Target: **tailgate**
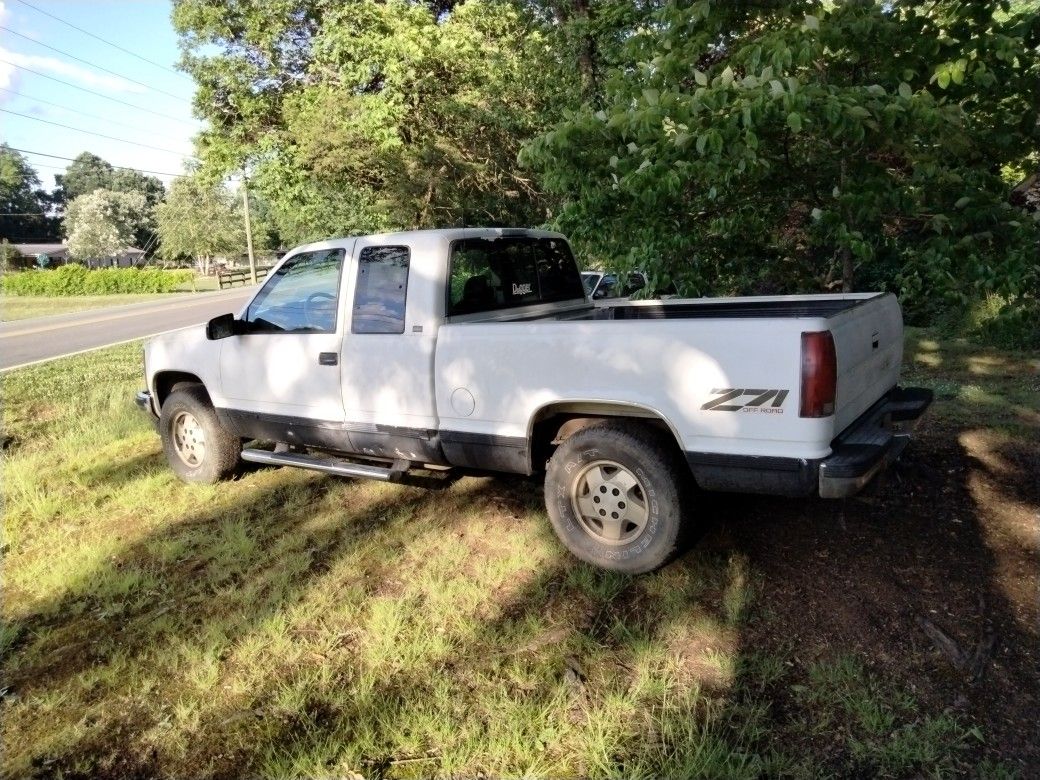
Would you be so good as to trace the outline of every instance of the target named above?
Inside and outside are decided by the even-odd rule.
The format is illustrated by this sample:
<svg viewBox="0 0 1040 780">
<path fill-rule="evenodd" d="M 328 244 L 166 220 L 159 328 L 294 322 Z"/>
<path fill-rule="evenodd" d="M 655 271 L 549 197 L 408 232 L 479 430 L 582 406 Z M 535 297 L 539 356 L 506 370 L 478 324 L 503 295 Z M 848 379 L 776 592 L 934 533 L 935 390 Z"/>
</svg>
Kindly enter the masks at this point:
<svg viewBox="0 0 1040 780">
<path fill-rule="evenodd" d="M 839 434 L 897 384 L 902 360 L 903 338 L 901 310 L 894 294 L 883 294 L 866 300 L 853 308 L 829 318 L 828 325 L 833 337 L 837 362 L 837 380 L 835 406 L 835 434 Z"/>
</svg>

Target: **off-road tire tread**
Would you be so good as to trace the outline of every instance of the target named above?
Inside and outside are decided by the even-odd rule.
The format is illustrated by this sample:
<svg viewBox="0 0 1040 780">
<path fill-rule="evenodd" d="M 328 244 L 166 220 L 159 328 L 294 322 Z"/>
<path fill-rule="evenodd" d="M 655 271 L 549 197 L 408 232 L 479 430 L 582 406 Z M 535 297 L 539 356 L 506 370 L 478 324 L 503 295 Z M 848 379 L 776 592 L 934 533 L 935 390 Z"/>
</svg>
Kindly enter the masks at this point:
<svg viewBox="0 0 1040 780">
<path fill-rule="evenodd" d="M 234 474 L 240 462 L 241 440 L 223 428 L 203 386 L 198 384 L 182 384 L 175 388 L 164 401 L 160 413 L 159 428 L 163 449 L 170 467 L 183 482 L 213 484 Z M 194 469 L 184 463 L 175 452 L 170 429 L 171 418 L 180 408 L 189 411 L 201 424 L 205 432 L 206 455 L 202 463 Z"/>
<path fill-rule="evenodd" d="M 681 551 L 692 534 L 692 524 L 688 516 L 694 494 L 693 478 L 669 435 L 647 424 L 628 420 L 601 422 L 581 429 L 559 445 L 548 462 L 545 481 L 545 503 L 554 529 L 565 546 L 576 556 L 597 566 L 631 574 L 644 573 L 663 566 Z M 647 471 L 654 476 L 660 502 L 668 505 L 658 513 L 663 521 L 655 534 L 658 541 L 642 554 L 625 560 L 602 558 L 589 551 L 589 537 L 584 532 L 575 540 L 567 530 L 565 519 L 561 517 L 557 491 L 562 478 L 565 489 L 570 485 L 564 466 L 582 451 L 592 447 L 616 447 L 635 449 Z M 564 510 L 572 513 L 568 503 Z"/>
</svg>

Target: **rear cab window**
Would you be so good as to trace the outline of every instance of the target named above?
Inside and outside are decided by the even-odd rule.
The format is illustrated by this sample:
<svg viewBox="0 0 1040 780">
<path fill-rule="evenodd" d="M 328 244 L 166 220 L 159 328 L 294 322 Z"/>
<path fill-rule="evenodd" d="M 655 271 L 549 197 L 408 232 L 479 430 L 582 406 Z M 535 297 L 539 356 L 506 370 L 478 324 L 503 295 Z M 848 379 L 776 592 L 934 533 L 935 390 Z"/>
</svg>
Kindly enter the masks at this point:
<svg viewBox="0 0 1040 780">
<path fill-rule="evenodd" d="M 409 262 L 409 248 L 402 246 L 374 246 L 365 248 L 359 253 L 357 278 L 352 319 L 352 334 L 399 334 L 404 332 Z"/>
<path fill-rule="evenodd" d="M 558 238 L 540 238 L 529 236 L 512 236 L 497 238 L 470 238 L 454 241 L 451 246 L 447 312 L 449 316 L 488 312 L 517 307 L 567 301 L 584 300 L 585 294 L 581 278 L 566 241 Z"/>
</svg>

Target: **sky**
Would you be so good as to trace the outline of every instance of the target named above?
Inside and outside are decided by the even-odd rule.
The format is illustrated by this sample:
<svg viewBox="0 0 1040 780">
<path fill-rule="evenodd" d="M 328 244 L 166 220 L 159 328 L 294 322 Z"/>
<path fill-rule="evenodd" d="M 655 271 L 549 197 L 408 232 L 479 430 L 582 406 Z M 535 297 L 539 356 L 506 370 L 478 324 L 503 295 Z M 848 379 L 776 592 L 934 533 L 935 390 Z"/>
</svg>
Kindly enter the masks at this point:
<svg viewBox="0 0 1040 780">
<path fill-rule="evenodd" d="M 0 0 L 0 139 L 23 152 L 37 170 L 44 188 L 52 189 L 55 174 L 61 174 L 69 161 L 46 157 L 39 153 L 72 158 L 87 150 L 114 164 L 154 173 L 168 186 L 173 177 L 182 173 L 192 150 L 191 140 L 202 124 L 192 117 L 193 81 L 174 67 L 178 59 L 177 38 L 170 21 L 171 3 L 165 0 Z M 63 23 L 59 19 L 98 37 L 92 37 Z M 103 138 L 89 132 L 120 139 Z"/>
</svg>

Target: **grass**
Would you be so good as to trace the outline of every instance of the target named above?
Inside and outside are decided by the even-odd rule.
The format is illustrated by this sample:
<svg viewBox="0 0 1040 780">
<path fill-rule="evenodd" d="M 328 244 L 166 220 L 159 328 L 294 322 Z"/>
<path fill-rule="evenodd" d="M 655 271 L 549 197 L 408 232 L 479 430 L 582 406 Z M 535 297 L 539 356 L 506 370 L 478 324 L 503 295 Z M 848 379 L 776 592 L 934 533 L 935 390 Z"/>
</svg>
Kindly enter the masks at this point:
<svg viewBox="0 0 1040 780">
<path fill-rule="evenodd" d="M 20 296 L 4 295 L 0 301 L 0 320 L 9 321 L 63 314 L 162 299 L 171 297 L 171 294 L 122 294 L 87 296 Z"/>
<path fill-rule="evenodd" d="M 467 478 L 444 482 L 439 490 L 335 479 L 301 471 L 254 469 L 218 487 L 189 487 L 177 482 L 163 463 L 156 435 L 130 402 L 141 381 L 140 345 L 126 345 L 3 375 L 5 542 L 2 717 L 3 775 L 106 776 L 424 777 L 445 776 L 619 777 L 910 776 L 981 772 L 1006 775 L 1005 764 L 979 751 L 984 736 L 965 715 L 914 693 L 915 683 L 828 639 L 811 649 L 788 640 L 747 644 L 777 619 L 759 594 L 769 574 L 737 546 L 710 539 L 658 574 L 635 578 L 601 572 L 568 558 L 549 530 L 537 483 L 521 479 Z M 999 427 L 1039 411 L 1026 357 L 944 345 L 930 350 L 926 333 L 909 340 L 911 369 L 950 397 L 936 414 L 954 420 L 967 407 L 983 410 Z M 1019 372 L 996 389 L 989 381 L 995 359 Z M 1002 392 L 1014 401 L 1006 412 L 988 400 Z M 971 365 L 979 368 L 977 391 L 970 388 Z"/>
<path fill-rule="evenodd" d="M 23 296 L 5 295 L 0 298 L 0 321 L 9 321 L 63 314 L 142 302 L 173 298 L 173 293 L 155 293 L 153 294 L 120 294 L 88 296 Z M 193 282 L 182 285 L 175 292 L 196 292 L 213 291 L 218 289 L 216 276 L 204 277 L 198 276 Z"/>
</svg>

